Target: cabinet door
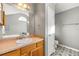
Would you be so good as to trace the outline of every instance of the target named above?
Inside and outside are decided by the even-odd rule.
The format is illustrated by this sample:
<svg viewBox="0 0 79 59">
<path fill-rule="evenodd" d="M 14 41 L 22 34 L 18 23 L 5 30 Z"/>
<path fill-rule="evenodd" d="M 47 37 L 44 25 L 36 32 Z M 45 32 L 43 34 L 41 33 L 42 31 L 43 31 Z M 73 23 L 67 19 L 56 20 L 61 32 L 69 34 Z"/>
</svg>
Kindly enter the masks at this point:
<svg viewBox="0 0 79 59">
<path fill-rule="evenodd" d="M 0 56 L 20 56 L 20 49 L 17 49 L 17 50 L 6 53 Z"/>
<path fill-rule="evenodd" d="M 43 56 L 44 55 L 43 52 L 43 46 L 42 46 L 40 47 L 39 47 L 35 49 L 31 50 L 30 56 Z"/>
<path fill-rule="evenodd" d="M 24 46 L 26 47 L 21 48 L 21 55 L 22 55 L 25 56 L 23 55 L 28 56 L 30 51 L 36 48 L 36 44 L 31 44 L 33 45 Z"/>
<path fill-rule="evenodd" d="M 41 41 L 37 43 L 36 44 L 37 47 L 44 46 L 44 41 Z"/>
</svg>

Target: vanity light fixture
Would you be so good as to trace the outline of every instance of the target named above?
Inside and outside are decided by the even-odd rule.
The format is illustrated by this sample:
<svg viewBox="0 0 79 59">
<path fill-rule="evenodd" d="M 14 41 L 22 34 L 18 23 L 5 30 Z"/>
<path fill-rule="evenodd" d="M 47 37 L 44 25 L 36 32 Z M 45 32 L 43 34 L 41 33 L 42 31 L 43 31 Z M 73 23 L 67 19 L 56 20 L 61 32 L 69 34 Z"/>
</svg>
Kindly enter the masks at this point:
<svg viewBox="0 0 79 59">
<path fill-rule="evenodd" d="M 18 3 L 17 6 L 18 7 L 21 9 L 31 9 L 30 5 L 26 3 Z"/>
</svg>

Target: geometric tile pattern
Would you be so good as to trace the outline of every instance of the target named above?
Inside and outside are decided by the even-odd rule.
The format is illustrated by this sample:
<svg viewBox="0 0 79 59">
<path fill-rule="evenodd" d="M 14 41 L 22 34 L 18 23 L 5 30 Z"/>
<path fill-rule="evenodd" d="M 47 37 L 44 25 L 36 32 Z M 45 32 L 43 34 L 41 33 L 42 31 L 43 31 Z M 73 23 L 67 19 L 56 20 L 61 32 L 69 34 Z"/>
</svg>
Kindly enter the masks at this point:
<svg viewBox="0 0 79 59">
<path fill-rule="evenodd" d="M 64 47 L 58 46 L 55 52 L 56 53 L 52 53 L 51 56 L 79 56 L 79 52 L 74 51 L 70 49 Z"/>
</svg>

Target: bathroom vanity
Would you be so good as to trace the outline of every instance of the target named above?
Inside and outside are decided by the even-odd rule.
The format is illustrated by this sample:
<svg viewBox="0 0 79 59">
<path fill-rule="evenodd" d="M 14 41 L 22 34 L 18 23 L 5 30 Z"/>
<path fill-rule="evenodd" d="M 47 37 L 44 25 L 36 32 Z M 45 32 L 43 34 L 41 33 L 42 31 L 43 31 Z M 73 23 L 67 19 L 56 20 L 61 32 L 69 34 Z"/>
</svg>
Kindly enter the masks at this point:
<svg viewBox="0 0 79 59">
<path fill-rule="evenodd" d="M 5 19 L 2 26 L 1 25 L 0 34 L 0 38 L 1 36 L 0 41 L 0 56 L 44 56 L 44 38 L 39 38 L 41 37 L 39 36 L 43 37 L 42 36 L 44 37 L 44 30 L 45 32 L 44 27 L 44 17 L 41 16 L 44 16 L 44 12 L 43 14 L 44 10 L 44 4 L 40 5 L 42 4 L 39 4 L 38 3 L 36 8 L 34 6 L 37 4 L 35 4 L 28 5 L 29 7 L 30 5 L 30 10 L 28 9 L 29 10 L 25 9 L 27 10 L 21 9 L 19 9 L 15 6 L 19 4 L 14 3 L 16 4 L 9 4 L 3 3 L 4 11 L 3 15 L 3 19 Z M 21 36 L 25 36 L 26 35 L 31 37 L 23 37 Z M 38 11 L 37 12 L 33 11 L 36 9 Z M 31 34 L 36 35 L 34 36 L 30 36 Z M 26 5 L 28 4 L 24 4 Z M 5 16 L 6 14 L 6 18 Z M 38 7 L 40 8 L 37 8 Z M 13 11 L 10 11 L 11 10 Z"/>
<path fill-rule="evenodd" d="M 0 43 L 0 56 L 44 56 L 44 42 L 43 38 L 35 37 L 31 37 L 32 41 L 30 42 L 27 41 L 26 43 L 17 43 L 15 42 L 19 39 L 17 39 L 18 37 L 14 38 L 8 38 L 4 40 L 1 40 Z M 22 40 L 22 39 L 21 38 L 21 40 Z M 30 39 L 29 38 L 29 40 L 30 40 Z"/>
</svg>

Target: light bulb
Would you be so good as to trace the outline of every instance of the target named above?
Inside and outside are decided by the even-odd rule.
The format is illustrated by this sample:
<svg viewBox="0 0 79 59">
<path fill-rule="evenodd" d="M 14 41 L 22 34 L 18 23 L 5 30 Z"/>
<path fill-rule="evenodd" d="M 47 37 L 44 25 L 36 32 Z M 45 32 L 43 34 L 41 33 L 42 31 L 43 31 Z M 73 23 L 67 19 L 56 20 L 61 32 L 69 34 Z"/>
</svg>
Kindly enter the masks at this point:
<svg viewBox="0 0 79 59">
<path fill-rule="evenodd" d="M 29 5 L 28 8 L 29 9 L 31 9 Z"/>
<path fill-rule="evenodd" d="M 23 7 L 26 8 L 28 7 L 27 4 L 24 4 Z"/>
<path fill-rule="evenodd" d="M 18 3 L 18 6 L 22 6 L 23 4 L 22 3 Z"/>
</svg>

